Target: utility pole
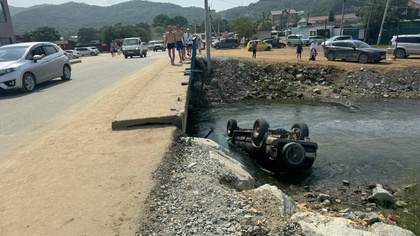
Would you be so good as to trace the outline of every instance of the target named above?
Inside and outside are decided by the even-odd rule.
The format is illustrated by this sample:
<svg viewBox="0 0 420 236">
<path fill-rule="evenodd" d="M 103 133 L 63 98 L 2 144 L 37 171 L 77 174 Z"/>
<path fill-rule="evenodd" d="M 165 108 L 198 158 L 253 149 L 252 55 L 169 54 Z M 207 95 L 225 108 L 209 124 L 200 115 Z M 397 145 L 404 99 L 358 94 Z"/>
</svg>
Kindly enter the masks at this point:
<svg viewBox="0 0 420 236">
<path fill-rule="evenodd" d="M 204 0 L 205 10 L 205 21 L 206 47 L 207 68 L 207 73 L 210 74 L 211 72 L 211 63 L 210 50 L 211 44 L 210 37 L 210 24 L 209 13 L 208 0 Z"/>
<path fill-rule="evenodd" d="M 378 46 L 380 43 L 381 37 L 383 29 L 383 27 L 386 17 L 389 5 L 389 0 L 387 0 L 385 9 L 383 17 L 381 24 L 381 25 L 378 37 L 377 44 Z"/>
<path fill-rule="evenodd" d="M 343 33 L 343 27 L 344 13 L 344 8 L 346 0 L 343 0 L 342 9 L 341 26 L 340 24 L 340 35 L 344 34 Z"/>
<path fill-rule="evenodd" d="M 373 0 L 373 3 L 371 5 L 369 17 L 367 23 L 365 35 L 365 42 L 369 44 L 369 38 L 370 34 L 369 30 L 371 17 L 373 10 L 373 6 L 376 2 L 377 1 Z"/>
</svg>

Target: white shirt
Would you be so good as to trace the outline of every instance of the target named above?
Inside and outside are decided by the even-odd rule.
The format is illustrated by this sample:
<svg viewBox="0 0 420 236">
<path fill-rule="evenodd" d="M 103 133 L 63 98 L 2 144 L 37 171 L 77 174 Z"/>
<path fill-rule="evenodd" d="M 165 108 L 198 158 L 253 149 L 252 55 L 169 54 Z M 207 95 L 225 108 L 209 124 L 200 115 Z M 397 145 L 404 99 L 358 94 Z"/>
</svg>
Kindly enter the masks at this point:
<svg viewBox="0 0 420 236">
<path fill-rule="evenodd" d="M 312 44 L 311 42 L 310 49 L 314 49 L 317 50 L 318 45 L 317 41 L 314 41 Z"/>
<path fill-rule="evenodd" d="M 193 42 L 193 38 L 191 33 L 184 33 L 184 38 L 186 39 L 186 43 L 188 44 L 192 44 Z"/>
</svg>

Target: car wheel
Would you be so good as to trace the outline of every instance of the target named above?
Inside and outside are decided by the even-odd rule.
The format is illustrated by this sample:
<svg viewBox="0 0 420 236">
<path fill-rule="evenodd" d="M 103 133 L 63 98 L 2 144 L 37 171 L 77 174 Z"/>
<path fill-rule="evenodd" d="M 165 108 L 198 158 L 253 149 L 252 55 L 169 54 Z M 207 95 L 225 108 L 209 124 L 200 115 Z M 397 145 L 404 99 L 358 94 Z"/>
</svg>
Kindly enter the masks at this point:
<svg viewBox="0 0 420 236">
<path fill-rule="evenodd" d="M 70 80 L 71 78 L 71 70 L 69 66 L 68 65 L 64 65 L 63 70 L 63 76 L 60 78 L 64 81 Z"/>
<path fill-rule="evenodd" d="M 331 52 L 327 54 L 327 57 L 328 61 L 334 61 L 335 59 L 335 54 L 332 52 Z"/>
<path fill-rule="evenodd" d="M 220 46 L 219 46 L 214 47 L 218 50 L 219 48 L 220 50 Z"/>
<path fill-rule="evenodd" d="M 133 56 L 130 56 L 130 58 L 133 58 Z"/>
<path fill-rule="evenodd" d="M 147 58 L 147 53 L 146 52 L 143 54 L 145 58 L 146 56 Z"/>
<path fill-rule="evenodd" d="M 302 145 L 297 143 L 291 142 L 292 143 L 288 143 L 283 147 L 282 152 L 282 159 L 284 163 L 288 166 L 293 168 L 297 168 L 302 167 L 305 161 L 305 150 Z"/>
<path fill-rule="evenodd" d="M 362 63 L 363 64 L 368 62 L 368 58 L 367 54 L 361 54 L 359 57 L 359 63 Z"/>
<path fill-rule="evenodd" d="M 267 121 L 263 119 L 257 119 L 254 123 L 252 135 L 251 140 L 253 147 L 257 148 L 261 148 L 263 146 L 265 133 L 268 131 L 269 125 Z"/>
<path fill-rule="evenodd" d="M 270 51 L 271 49 L 272 48 L 268 47 L 264 50 L 266 51 Z"/>
<path fill-rule="evenodd" d="M 404 49 L 398 49 L 394 52 L 396 57 L 399 58 L 404 58 L 406 55 L 406 53 Z"/>
<path fill-rule="evenodd" d="M 95 53 L 93 52 L 90 53 L 91 56 L 95 56 Z"/>
<path fill-rule="evenodd" d="M 287 46 L 291 46 L 291 42 L 287 42 Z"/>
<path fill-rule="evenodd" d="M 305 137 L 309 137 L 309 130 L 308 126 L 304 123 L 296 123 L 292 125 L 291 130 L 291 139 L 300 140 L 304 140 Z"/>
<path fill-rule="evenodd" d="M 232 45 L 231 48 L 234 49 L 237 47 L 234 45 Z"/>
<path fill-rule="evenodd" d="M 237 121 L 233 119 L 230 119 L 227 124 L 227 133 L 228 137 L 232 137 L 233 136 L 233 132 L 236 130 L 238 130 Z"/>
<path fill-rule="evenodd" d="M 126 60 L 127 58 L 129 57 L 125 55 L 124 56 Z"/>
<path fill-rule="evenodd" d="M 31 92 L 35 89 L 36 85 L 36 81 L 35 77 L 31 74 L 29 73 L 25 73 L 23 76 L 22 82 L 22 86 L 21 90 L 24 92 Z"/>
</svg>

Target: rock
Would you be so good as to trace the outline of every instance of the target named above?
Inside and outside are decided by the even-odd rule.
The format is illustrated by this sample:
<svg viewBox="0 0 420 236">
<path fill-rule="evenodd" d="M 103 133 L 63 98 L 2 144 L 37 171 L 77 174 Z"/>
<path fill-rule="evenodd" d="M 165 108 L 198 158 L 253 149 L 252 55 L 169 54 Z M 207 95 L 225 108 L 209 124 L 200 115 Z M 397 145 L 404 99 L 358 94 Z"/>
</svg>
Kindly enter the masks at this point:
<svg viewBox="0 0 420 236">
<path fill-rule="evenodd" d="M 396 201 L 395 197 L 389 192 L 382 187 L 383 186 L 379 184 L 378 183 L 374 189 L 373 190 L 373 194 L 367 199 L 372 202 L 374 201 L 380 204 L 387 204 L 389 203 L 394 204 Z"/>
<path fill-rule="evenodd" d="M 306 192 L 305 194 L 304 192 L 304 197 L 309 198 L 316 198 L 316 195 L 311 192 Z"/>
<path fill-rule="evenodd" d="M 196 82 L 194 82 L 194 90 L 197 91 L 201 91 L 202 83 L 198 81 Z"/>
<path fill-rule="evenodd" d="M 331 206 L 331 202 L 329 200 L 325 200 L 321 203 L 325 206 Z"/>
<path fill-rule="evenodd" d="M 321 94 L 321 93 L 320 89 L 316 88 L 312 91 L 314 94 Z"/>
<path fill-rule="evenodd" d="M 238 66 L 242 68 L 243 67 L 246 65 L 242 62 L 240 62 L 239 61 Z"/>
<path fill-rule="evenodd" d="M 372 224 L 376 222 L 379 222 L 379 214 L 375 212 L 370 212 L 366 214 L 364 220 L 366 222 L 369 224 Z"/>
<path fill-rule="evenodd" d="M 302 230 L 302 235 L 330 236 L 352 236 L 356 235 L 361 236 L 375 236 L 374 234 L 363 230 L 354 229 L 349 222 L 345 218 L 337 217 L 331 217 L 322 215 L 318 213 L 310 212 L 298 212 L 291 217 L 291 219 L 299 224 Z"/>
<path fill-rule="evenodd" d="M 343 183 L 344 185 L 349 186 L 350 185 L 350 181 L 345 179 L 344 178 Z"/>
<path fill-rule="evenodd" d="M 304 84 L 309 85 L 313 84 L 312 83 L 311 80 L 308 79 L 304 81 Z"/>
<path fill-rule="evenodd" d="M 218 84 L 218 80 L 215 78 L 213 78 L 210 83 L 211 86 L 217 86 Z"/>
<path fill-rule="evenodd" d="M 222 183 L 232 187 L 238 190 L 238 191 L 247 190 L 254 188 L 255 184 L 255 180 L 244 168 L 241 163 L 235 160 L 231 157 L 223 153 L 215 151 L 210 151 L 210 158 L 217 160 L 224 165 L 224 169 L 225 169 L 219 177 L 219 181 Z"/>
<path fill-rule="evenodd" d="M 274 186 L 267 184 L 266 184 L 256 189 L 250 191 L 255 192 L 261 192 L 266 191 L 273 195 L 273 197 L 277 198 L 279 200 L 280 204 L 272 207 L 277 207 L 278 209 L 278 213 L 279 211 L 282 216 L 286 216 L 289 214 L 294 213 L 297 209 L 297 203 L 291 198 L 281 191 L 281 190 Z"/>
<path fill-rule="evenodd" d="M 327 194 L 321 194 L 323 193 L 319 194 L 317 199 L 318 199 L 319 202 L 324 202 L 326 200 L 330 200 L 331 198 L 331 196 Z"/>
<path fill-rule="evenodd" d="M 375 208 L 376 208 L 376 204 L 374 203 L 368 203 L 367 202 L 366 207 Z"/>
<path fill-rule="evenodd" d="M 303 74 L 297 74 L 296 77 L 297 80 L 301 80 L 303 78 Z"/>
<path fill-rule="evenodd" d="M 347 209 L 343 209 L 338 212 L 340 213 L 344 213 L 349 212 L 349 208 L 345 208 Z"/>
<path fill-rule="evenodd" d="M 273 90 L 277 89 L 276 88 L 274 85 L 270 85 L 268 88 L 268 89 Z"/>
<path fill-rule="evenodd" d="M 365 68 L 361 67 L 363 68 L 360 68 L 360 71 L 365 71 Z"/>
<path fill-rule="evenodd" d="M 388 98 L 390 96 L 387 94 L 383 94 L 384 99 L 385 98 Z"/>
<path fill-rule="evenodd" d="M 396 201 L 395 204 L 397 207 L 403 208 L 407 206 L 408 204 L 406 202 L 402 201 Z"/>
<path fill-rule="evenodd" d="M 190 164 L 186 167 L 189 169 L 193 167 L 198 163 L 196 162 L 194 162 Z"/>
<path fill-rule="evenodd" d="M 412 232 L 408 230 L 400 228 L 401 227 L 389 225 L 381 222 L 379 222 L 374 224 L 369 228 L 369 232 L 376 234 L 374 235 L 383 236 L 393 235 L 404 236 L 414 236 L 416 235 Z"/>
</svg>

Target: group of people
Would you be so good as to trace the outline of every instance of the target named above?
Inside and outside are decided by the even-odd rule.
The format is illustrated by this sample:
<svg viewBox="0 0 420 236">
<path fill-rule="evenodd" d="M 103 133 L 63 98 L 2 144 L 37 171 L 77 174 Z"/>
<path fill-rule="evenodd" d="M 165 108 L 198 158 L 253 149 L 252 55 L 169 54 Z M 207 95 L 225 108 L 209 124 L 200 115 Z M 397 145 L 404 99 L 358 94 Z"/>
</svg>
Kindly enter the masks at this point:
<svg viewBox="0 0 420 236">
<path fill-rule="evenodd" d="M 310 59 L 308 60 L 315 60 L 317 54 L 318 44 L 316 40 L 313 40 L 310 45 Z M 297 59 L 298 61 L 302 61 L 301 56 L 303 50 L 302 46 L 302 42 L 300 39 L 299 42 L 297 45 L 297 52 L 296 50 L 297 55 Z"/>
<path fill-rule="evenodd" d="M 165 46 L 166 44 L 168 50 L 168 54 L 171 60 L 171 64 L 174 65 L 175 63 L 175 46 L 177 50 L 179 57 L 179 62 L 181 63 L 186 60 L 186 56 L 191 56 L 193 41 L 193 36 L 190 32 L 190 31 L 189 27 L 185 33 L 182 28 L 178 25 L 177 24 L 176 29 L 174 33 L 172 27 L 170 24 L 167 28 L 167 32 L 165 36 Z"/>
</svg>

